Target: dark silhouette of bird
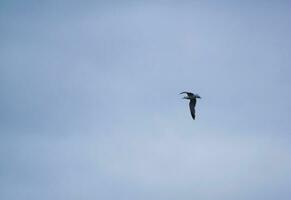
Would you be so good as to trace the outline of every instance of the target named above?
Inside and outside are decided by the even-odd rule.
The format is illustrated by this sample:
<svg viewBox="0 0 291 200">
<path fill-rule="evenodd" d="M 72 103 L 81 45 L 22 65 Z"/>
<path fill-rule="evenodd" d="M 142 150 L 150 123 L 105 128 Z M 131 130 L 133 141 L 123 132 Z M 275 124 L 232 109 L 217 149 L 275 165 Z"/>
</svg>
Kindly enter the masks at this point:
<svg viewBox="0 0 291 200">
<path fill-rule="evenodd" d="M 194 121 L 195 119 L 195 109 L 197 98 L 201 98 L 198 94 L 194 94 L 190 92 L 182 92 L 179 94 L 187 94 L 187 96 L 183 97 L 183 99 L 187 99 L 190 100 L 189 104 L 191 115 Z"/>
</svg>

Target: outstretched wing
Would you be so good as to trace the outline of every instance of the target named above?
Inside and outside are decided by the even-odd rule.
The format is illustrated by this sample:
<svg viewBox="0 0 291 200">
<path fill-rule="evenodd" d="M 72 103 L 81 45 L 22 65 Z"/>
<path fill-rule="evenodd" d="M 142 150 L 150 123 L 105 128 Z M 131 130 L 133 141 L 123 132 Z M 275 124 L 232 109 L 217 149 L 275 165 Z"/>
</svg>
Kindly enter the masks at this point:
<svg viewBox="0 0 291 200">
<path fill-rule="evenodd" d="M 195 119 L 195 111 L 196 99 L 191 99 L 189 104 L 191 115 L 193 119 L 194 121 Z"/>
<path fill-rule="evenodd" d="M 182 92 L 179 94 L 187 94 L 189 96 L 194 96 L 194 94 L 190 92 Z"/>
</svg>

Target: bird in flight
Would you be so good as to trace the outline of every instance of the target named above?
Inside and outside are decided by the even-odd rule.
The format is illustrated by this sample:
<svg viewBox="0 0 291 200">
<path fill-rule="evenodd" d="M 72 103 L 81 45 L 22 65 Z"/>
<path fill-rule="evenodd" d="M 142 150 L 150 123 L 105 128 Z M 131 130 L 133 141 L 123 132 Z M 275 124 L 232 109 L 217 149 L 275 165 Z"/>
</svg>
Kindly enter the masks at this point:
<svg viewBox="0 0 291 200">
<path fill-rule="evenodd" d="M 195 119 L 195 107 L 197 98 L 201 98 L 198 94 L 194 94 L 190 92 L 182 92 L 179 94 L 186 94 L 188 95 L 182 98 L 184 99 L 188 99 L 190 100 L 189 104 L 191 115 L 194 121 Z"/>
</svg>

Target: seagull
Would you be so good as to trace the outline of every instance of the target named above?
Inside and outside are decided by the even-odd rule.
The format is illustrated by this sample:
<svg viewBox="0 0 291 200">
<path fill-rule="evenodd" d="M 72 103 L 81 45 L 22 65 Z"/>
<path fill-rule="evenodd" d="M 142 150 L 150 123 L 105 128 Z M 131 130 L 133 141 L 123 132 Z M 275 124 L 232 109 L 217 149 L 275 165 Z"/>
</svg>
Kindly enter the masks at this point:
<svg viewBox="0 0 291 200">
<path fill-rule="evenodd" d="M 190 101 L 189 105 L 192 118 L 193 118 L 194 121 L 195 119 L 195 110 L 196 100 L 197 98 L 201 98 L 198 94 L 194 94 L 190 92 L 182 92 L 179 94 L 186 94 L 188 95 L 182 98 L 185 99 L 189 99 Z"/>
</svg>

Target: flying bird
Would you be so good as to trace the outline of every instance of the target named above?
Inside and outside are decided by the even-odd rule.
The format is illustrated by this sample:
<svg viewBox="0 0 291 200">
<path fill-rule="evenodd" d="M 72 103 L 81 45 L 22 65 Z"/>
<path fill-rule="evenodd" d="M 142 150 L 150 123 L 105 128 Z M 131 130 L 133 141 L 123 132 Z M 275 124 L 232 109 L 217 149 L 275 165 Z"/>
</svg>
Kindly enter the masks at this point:
<svg viewBox="0 0 291 200">
<path fill-rule="evenodd" d="M 188 95 L 182 98 L 184 99 L 188 99 L 190 100 L 189 104 L 191 115 L 194 121 L 195 119 L 195 107 L 197 98 L 201 98 L 198 94 L 194 94 L 190 92 L 182 92 L 179 94 L 186 94 Z"/>
</svg>

